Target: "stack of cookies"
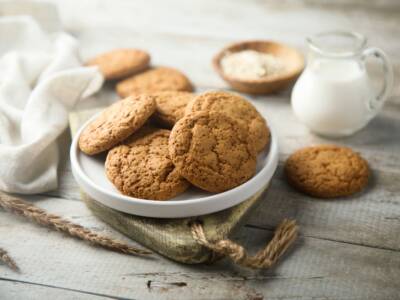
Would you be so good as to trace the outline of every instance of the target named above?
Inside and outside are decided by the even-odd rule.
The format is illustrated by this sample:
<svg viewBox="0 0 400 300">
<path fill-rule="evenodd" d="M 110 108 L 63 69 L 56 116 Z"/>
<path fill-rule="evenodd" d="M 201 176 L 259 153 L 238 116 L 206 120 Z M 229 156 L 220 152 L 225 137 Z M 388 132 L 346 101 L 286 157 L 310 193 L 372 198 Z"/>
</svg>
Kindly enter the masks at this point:
<svg viewBox="0 0 400 300">
<path fill-rule="evenodd" d="M 212 193 L 222 192 L 235 187 L 245 182 L 255 174 L 258 153 L 264 149 L 269 141 L 269 132 L 266 122 L 251 103 L 239 95 L 225 92 L 209 92 L 198 95 L 192 94 L 193 86 L 185 75 L 175 69 L 164 67 L 149 68 L 150 57 L 145 51 L 134 49 L 120 49 L 103 54 L 89 61 L 88 65 L 97 65 L 107 80 L 122 80 L 116 83 L 116 92 L 123 98 L 106 109 L 83 130 L 79 138 L 79 149 L 90 156 L 108 151 L 105 166 L 107 177 L 121 193 L 137 198 L 159 200 L 171 199 L 183 192 L 191 185 Z"/>
</svg>

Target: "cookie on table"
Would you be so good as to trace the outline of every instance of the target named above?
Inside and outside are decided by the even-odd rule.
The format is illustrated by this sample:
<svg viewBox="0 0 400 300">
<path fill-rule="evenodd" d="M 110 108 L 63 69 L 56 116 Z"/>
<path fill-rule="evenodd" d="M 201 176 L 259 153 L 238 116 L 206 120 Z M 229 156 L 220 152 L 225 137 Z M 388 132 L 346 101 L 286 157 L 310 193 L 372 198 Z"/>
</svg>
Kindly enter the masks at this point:
<svg viewBox="0 0 400 300">
<path fill-rule="evenodd" d="M 204 190 L 211 192 L 222 192 L 235 187 L 245 182 L 255 174 L 256 168 L 256 152 L 253 144 L 249 142 L 246 128 L 237 121 L 222 113 L 216 112 L 201 111 L 192 113 L 186 115 L 176 123 L 172 130 L 169 141 L 169 152 L 172 160 L 181 175 L 194 185 Z"/>
<path fill-rule="evenodd" d="M 333 145 L 320 145 L 301 149 L 292 154 L 287 160 L 285 166 L 285 173 L 289 183 L 296 189 L 309 195 L 321 198 L 330 198 L 348 196 L 360 191 L 367 185 L 369 176 L 369 170 L 367 162 L 357 153 L 350 148 Z"/>
<path fill-rule="evenodd" d="M 80 135 L 78 143 L 80 150 L 87 154 L 92 155 L 108 150 L 129 136 L 140 128 L 154 112 L 156 108 L 154 97 L 147 95 L 140 95 L 136 96 L 132 96 L 114 103 L 103 111 L 97 118 L 87 125 Z"/>
<path fill-rule="evenodd" d="M 172 128 L 176 122 L 184 116 L 186 107 L 189 102 L 194 99 L 195 95 L 189 92 L 184 92 L 168 91 L 166 92 L 160 92 L 150 94 L 155 98 L 156 104 L 156 111 L 153 116 L 154 120 L 161 125 L 170 128 Z"/>
<path fill-rule="evenodd" d="M 107 176 L 120 192 L 126 195 L 143 199 L 164 200 L 172 198 L 183 192 L 188 188 L 189 184 L 179 173 L 173 164 L 169 156 L 168 148 L 169 130 L 148 127 L 144 127 L 121 144 L 110 150 L 107 156 L 105 166 Z"/>
<path fill-rule="evenodd" d="M 98 66 L 101 72 L 106 80 L 115 80 L 124 78 L 144 70 L 148 68 L 150 60 L 150 56 L 147 52 L 137 49 L 117 49 L 99 55 L 89 60 L 85 65 L 92 66 Z"/>
<path fill-rule="evenodd" d="M 218 111 L 226 114 L 246 126 L 251 139 L 255 146 L 257 152 L 261 152 L 268 143 L 270 138 L 270 133 L 265 120 L 251 103 L 244 98 L 237 94 L 220 91 L 211 91 L 199 95 L 186 106 L 186 113 L 188 113 L 205 110 L 210 111 Z"/>
<path fill-rule="evenodd" d="M 116 85 L 116 91 L 120 97 L 126 97 L 133 94 L 150 93 L 164 91 L 185 91 L 189 92 L 193 91 L 193 86 L 187 77 L 182 73 L 174 68 L 164 67 L 156 67 L 135 75 L 134 75 L 120 82 Z"/>
</svg>

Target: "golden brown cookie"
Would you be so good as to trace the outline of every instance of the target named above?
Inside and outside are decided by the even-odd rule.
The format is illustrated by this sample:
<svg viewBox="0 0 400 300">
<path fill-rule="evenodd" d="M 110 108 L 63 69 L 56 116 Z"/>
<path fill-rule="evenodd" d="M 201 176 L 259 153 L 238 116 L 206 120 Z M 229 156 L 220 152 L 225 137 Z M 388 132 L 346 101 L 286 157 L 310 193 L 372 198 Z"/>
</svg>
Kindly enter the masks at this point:
<svg viewBox="0 0 400 300">
<path fill-rule="evenodd" d="M 150 94 L 155 97 L 156 105 L 157 106 L 156 111 L 153 116 L 155 121 L 161 125 L 171 129 L 175 123 L 184 116 L 186 107 L 189 102 L 194 99 L 194 94 L 187 92 L 166 91 L 168 92 L 162 92 L 154 93 Z"/>
<path fill-rule="evenodd" d="M 117 49 L 99 55 L 89 60 L 85 65 L 92 66 L 98 66 L 101 72 L 106 80 L 112 80 L 121 79 L 146 69 L 149 65 L 150 59 L 150 55 L 146 52 L 141 50 L 135 49 Z"/>
<path fill-rule="evenodd" d="M 136 75 L 130 77 L 120 82 L 116 86 L 116 90 L 119 96 L 126 97 L 133 94 L 148 93 L 163 91 L 185 91 L 190 92 L 193 90 L 193 86 L 187 77 L 179 71 L 175 69 L 167 67 L 156 67 Z"/>
<path fill-rule="evenodd" d="M 145 127 L 130 137 L 120 145 L 115 147 L 108 153 L 105 165 L 107 177 L 123 194 L 130 196 L 144 199 L 163 200 L 170 199 L 183 192 L 188 188 L 189 184 L 184 178 L 179 175 L 169 156 L 168 149 L 169 130 L 152 128 Z"/>
<path fill-rule="evenodd" d="M 181 175 L 194 185 L 209 192 L 221 192 L 235 187 L 245 182 L 254 175 L 256 168 L 256 152 L 253 146 L 249 141 L 245 127 L 233 119 L 222 113 L 216 112 L 201 111 L 189 114 L 185 116 L 176 123 L 172 130 L 169 141 L 169 152 L 171 158 Z"/>
<path fill-rule="evenodd" d="M 270 137 L 270 133 L 265 120 L 251 103 L 242 97 L 236 94 L 220 91 L 211 91 L 199 95 L 186 106 L 186 113 L 187 113 L 205 110 L 212 111 L 219 111 L 224 113 L 246 126 L 251 139 L 255 146 L 257 152 L 261 152 L 268 143 Z"/>
<path fill-rule="evenodd" d="M 362 190 L 367 185 L 369 174 L 369 170 L 367 162 L 358 154 L 349 148 L 332 145 L 321 145 L 319 146 L 309 147 L 298 150 L 287 159 L 285 167 L 285 172 L 289 183 L 295 188 L 309 195 L 322 198 L 331 198 L 351 195 Z"/>
<path fill-rule="evenodd" d="M 92 155 L 102 152 L 111 148 L 129 136 L 141 127 L 156 109 L 154 97 L 147 95 L 141 95 L 137 96 L 132 96 L 117 102 L 107 108 L 83 130 L 79 138 L 79 148 L 87 154 Z"/>
</svg>

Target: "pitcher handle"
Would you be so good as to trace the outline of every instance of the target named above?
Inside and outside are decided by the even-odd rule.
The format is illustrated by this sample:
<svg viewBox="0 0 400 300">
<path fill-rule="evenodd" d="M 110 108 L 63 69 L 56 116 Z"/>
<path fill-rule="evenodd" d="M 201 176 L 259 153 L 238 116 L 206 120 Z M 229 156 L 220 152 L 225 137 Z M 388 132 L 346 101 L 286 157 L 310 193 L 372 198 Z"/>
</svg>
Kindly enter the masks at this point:
<svg viewBox="0 0 400 300">
<path fill-rule="evenodd" d="M 394 78 L 393 69 L 391 64 L 387 56 L 384 51 L 378 48 L 373 47 L 365 50 L 362 54 L 362 60 L 364 61 L 371 56 L 376 58 L 380 60 L 382 66 L 384 78 L 383 86 L 376 96 L 372 97 L 369 103 L 369 107 L 371 111 L 372 111 L 374 115 L 378 113 L 383 104 L 387 99 L 393 87 L 393 82 Z"/>
</svg>

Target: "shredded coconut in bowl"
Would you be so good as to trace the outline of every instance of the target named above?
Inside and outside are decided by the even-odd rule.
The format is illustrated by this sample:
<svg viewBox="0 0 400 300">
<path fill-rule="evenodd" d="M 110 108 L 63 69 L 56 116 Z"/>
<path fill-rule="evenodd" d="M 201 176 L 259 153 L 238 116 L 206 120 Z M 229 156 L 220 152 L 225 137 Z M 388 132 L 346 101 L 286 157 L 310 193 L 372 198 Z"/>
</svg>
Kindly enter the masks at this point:
<svg viewBox="0 0 400 300">
<path fill-rule="evenodd" d="M 283 61 L 279 58 L 270 54 L 265 53 L 252 50 L 244 50 L 238 52 L 230 53 L 226 54 L 221 60 L 221 66 L 223 71 L 227 76 L 238 79 L 243 80 L 249 80 L 260 79 L 271 75 L 275 75 L 281 73 L 285 70 L 285 66 Z"/>
</svg>

